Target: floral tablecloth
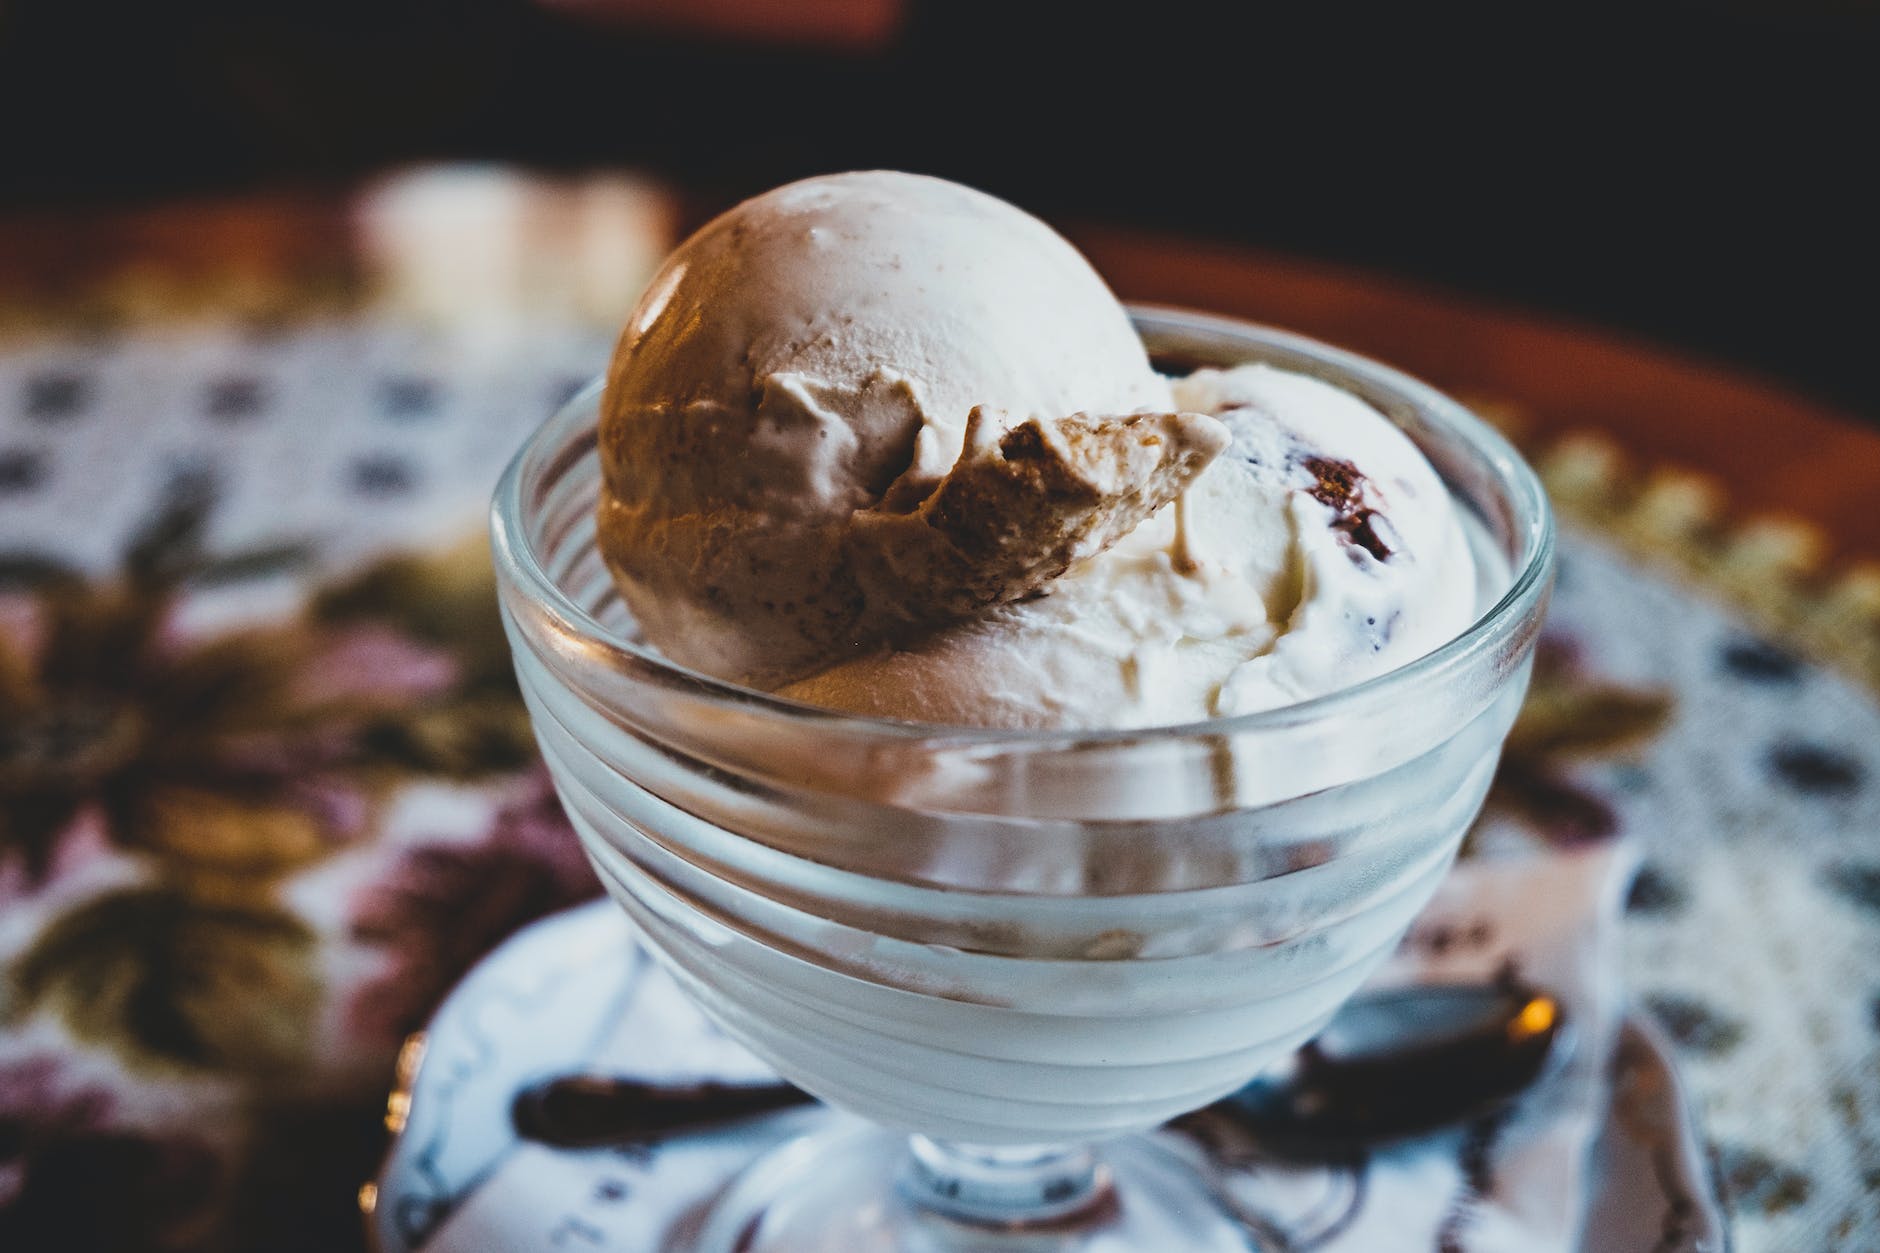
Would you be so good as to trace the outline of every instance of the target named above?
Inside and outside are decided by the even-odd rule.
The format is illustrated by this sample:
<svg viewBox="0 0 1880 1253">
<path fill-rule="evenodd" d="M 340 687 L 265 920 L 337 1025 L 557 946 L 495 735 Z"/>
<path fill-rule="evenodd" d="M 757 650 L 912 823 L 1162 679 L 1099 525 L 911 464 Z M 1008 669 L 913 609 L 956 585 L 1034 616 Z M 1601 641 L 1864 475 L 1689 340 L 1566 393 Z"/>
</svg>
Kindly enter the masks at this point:
<svg viewBox="0 0 1880 1253">
<path fill-rule="evenodd" d="M 216 322 L 35 339 L 0 350 L 0 1250 L 347 1250 L 361 1241 L 355 1194 L 383 1152 L 393 1055 L 465 969 L 517 927 L 597 891 L 538 767 L 497 624 L 480 517 L 496 473 L 528 428 L 606 359 L 610 328 L 585 320 L 484 321 L 447 328 L 411 316 L 360 313 L 284 324 Z M 1630 898 L 1626 948 L 1633 995 L 1678 1041 L 1744 1253 L 1880 1248 L 1880 711 L 1871 690 L 1754 633 L 1703 581 L 1669 573 L 1603 523 L 1573 532 L 1532 698 L 1491 799 L 1491 821 L 1573 845 L 1636 833 L 1648 859 Z M 1585 459 L 1565 463 L 1562 492 L 1585 494 Z"/>
</svg>

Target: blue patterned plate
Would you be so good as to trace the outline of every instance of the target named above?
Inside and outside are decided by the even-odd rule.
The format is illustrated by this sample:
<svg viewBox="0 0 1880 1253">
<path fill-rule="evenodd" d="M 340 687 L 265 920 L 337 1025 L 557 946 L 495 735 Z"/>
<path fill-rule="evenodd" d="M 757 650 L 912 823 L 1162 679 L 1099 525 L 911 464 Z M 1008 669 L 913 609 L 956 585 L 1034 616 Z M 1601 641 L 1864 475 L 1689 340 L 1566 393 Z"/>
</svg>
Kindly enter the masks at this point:
<svg viewBox="0 0 1880 1253">
<path fill-rule="evenodd" d="M 760 1077 L 762 1068 L 702 1019 L 632 941 L 628 922 L 611 902 L 601 901 L 545 919 L 510 939 L 467 977 L 401 1059 L 401 1087 L 391 1100 L 393 1122 L 404 1122 L 377 1182 L 362 1191 L 369 1230 L 380 1253 L 418 1253 L 420 1249 L 594 1248 L 646 1253 L 712 1193 L 742 1161 L 826 1112 L 801 1112 L 750 1124 L 732 1132 L 688 1137 L 651 1151 L 561 1153 L 517 1141 L 507 1115 L 513 1093 L 534 1078 L 588 1067 L 660 1075 L 709 1074 L 733 1080 Z M 1633 1249 L 1667 1253 L 1721 1253 L 1727 1242 L 1680 1084 L 1657 1032 L 1634 1018 L 1625 1026 L 1616 1056 L 1611 1110 L 1593 1151 L 1593 1199 L 1581 1247 L 1588 1253 Z M 658 1030 L 639 1031 L 642 1018 Z"/>
</svg>

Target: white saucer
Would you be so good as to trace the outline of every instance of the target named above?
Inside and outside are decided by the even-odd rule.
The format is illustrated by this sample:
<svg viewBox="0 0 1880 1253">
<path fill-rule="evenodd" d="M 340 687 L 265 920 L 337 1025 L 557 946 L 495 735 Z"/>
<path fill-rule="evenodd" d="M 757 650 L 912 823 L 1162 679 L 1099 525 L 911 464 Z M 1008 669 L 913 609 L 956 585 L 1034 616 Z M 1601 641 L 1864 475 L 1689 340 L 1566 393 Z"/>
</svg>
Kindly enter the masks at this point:
<svg viewBox="0 0 1880 1253">
<path fill-rule="evenodd" d="M 380 1253 L 419 1253 L 430 1242 L 499 1253 L 509 1246 L 499 1233 L 519 1229 L 504 1210 L 526 1207 L 528 1228 L 570 1248 L 652 1253 L 644 1234 L 621 1236 L 609 1216 L 624 1212 L 630 1165 L 635 1234 L 643 1231 L 649 1206 L 680 1224 L 746 1160 L 817 1121 L 840 1117 L 824 1111 L 800 1111 L 670 1143 L 656 1153 L 560 1152 L 518 1142 L 509 1119 L 513 1095 L 533 1079 L 590 1068 L 614 1071 L 622 1066 L 618 1031 L 630 1010 L 661 1024 L 653 1071 L 707 1074 L 735 1081 L 765 1072 L 686 1004 L 676 989 L 630 942 L 629 924 L 612 902 L 600 901 L 543 920 L 518 934 L 483 961 L 446 1000 L 421 1042 L 407 1048 L 390 1112 L 404 1123 L 376 1183 L 362 1191 L 369 1234 Z M 1637 1248 L 1662 1253 L 1721 1253 L 1728 1241 L 1681 1087 L 1662 1039 L 1636 1017 L 1626 1024 L 1614 1065 L 1613 1103 L 1592 1155 L 1594 1192 L 1581 1247 L 1587 1253 Z"/>
</svg>

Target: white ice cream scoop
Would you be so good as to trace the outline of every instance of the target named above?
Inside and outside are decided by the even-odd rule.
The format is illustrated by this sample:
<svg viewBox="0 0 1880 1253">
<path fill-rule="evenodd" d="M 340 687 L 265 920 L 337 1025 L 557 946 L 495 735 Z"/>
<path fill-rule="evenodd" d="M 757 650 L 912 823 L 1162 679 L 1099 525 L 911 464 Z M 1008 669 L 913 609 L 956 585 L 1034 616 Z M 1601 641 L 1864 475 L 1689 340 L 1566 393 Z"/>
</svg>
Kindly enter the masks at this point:
<svg viewBox="0 0 1880 1253">
<path fill-rule="evenodd" d="M 781 689 L 793 698 L 864 713 L 922 721 L 1010 727 L 1125 727 L 1175 724 L 1278 707 L 1350 686 L 1420 657 L 1467 628 L 1479 611 L 1475 559 L 1450 494 L 1414 444 L 1376 410 L 1346 391 L 1306 376 L 1257 365 L 1199 372 L 1175 383 L 1176 403 L 1185 410 L 1218 415 L 1232 440 L 1174 504 L 1096 557 L 1076 564 L 1037 595 L 848 659 Z"/>
</svg>

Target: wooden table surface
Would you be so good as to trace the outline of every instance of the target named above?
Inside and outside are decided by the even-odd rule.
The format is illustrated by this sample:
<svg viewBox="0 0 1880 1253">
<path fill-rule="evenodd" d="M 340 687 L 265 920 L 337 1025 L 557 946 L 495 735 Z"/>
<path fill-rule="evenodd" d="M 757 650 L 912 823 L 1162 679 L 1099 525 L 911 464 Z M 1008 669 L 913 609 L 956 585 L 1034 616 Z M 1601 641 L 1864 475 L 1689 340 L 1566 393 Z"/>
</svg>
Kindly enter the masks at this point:
<svg viewBox="0 0 1880 1253">
<path fill-rule="evenodd" d="M 1584 430 L 1606 433 L 1640 465 L 1670 464 L 1716 477 L 1738 515 L 1772 512 L 1805 519 L 1825 532 L 1836 566 L 1880 556 L 1880 431 L 1788 389 L 1718 364 L 1689 359 L 1608 332 L 1384 277 L 1252 249 L 1131 230 L 1072 225 L 1068 231 L 1123 297 L 1226 312 L 1288 327 L 1391 362 L 1452 391 L 1513 404 L 1535 436 Z M 437 268 L 437 257 L 415 264 L 398 252 L 442 250 L 449 266 L 471 267 L 495 254 L 508 269 L 499 289 L 536 302 L 565 298 L 596 318 L 623 315 L 638 280 L 693 214 L 659 185 L 627 176 L 556 181 L 501 171 L 425 171 L 345 192 L 272 194 L 189 204 L 0 219 L 0 337 L 115 311 L 137 317 L 206 313 L 226 304 L 276 315 L 310 304 L 371 298 L 393 276 Z M 436 243 L 435 221 L 458 250 Z"/>
<path fill-rule="evenodd" d="M 1234 246 L 1218 246 L 1098 228 L 1074 236 L 1118 291 L 1132 298 L 1212 309 L 1286 326 L 1390 362 L 1449 390 L 1504 399 L 1521 407 L 1536 436 L 1586 430 L 1605 433 L 1640 462 L 1677 465 L 1717 477 L 1737 511 L 1779 512 L 1804 518 L 1826 531 L 1841 558 L 1880 558 L 1880 512 L 1865 505 L 1880 496 L 1880 431 L 1794 392 L 1721 364 L 1698 361 L 1608 332 L 1378 276 Z"/>
</svg>

